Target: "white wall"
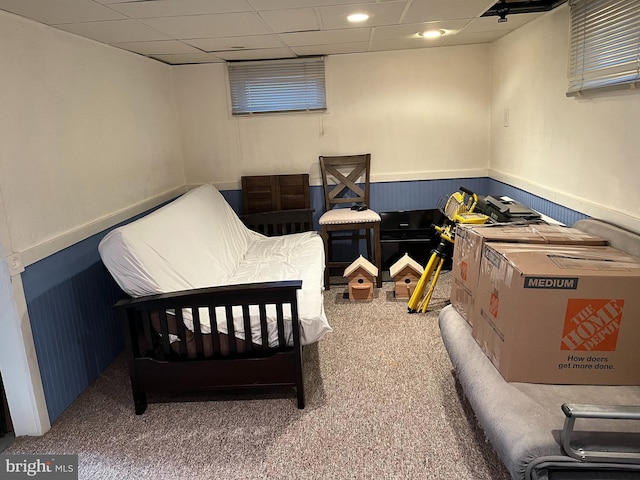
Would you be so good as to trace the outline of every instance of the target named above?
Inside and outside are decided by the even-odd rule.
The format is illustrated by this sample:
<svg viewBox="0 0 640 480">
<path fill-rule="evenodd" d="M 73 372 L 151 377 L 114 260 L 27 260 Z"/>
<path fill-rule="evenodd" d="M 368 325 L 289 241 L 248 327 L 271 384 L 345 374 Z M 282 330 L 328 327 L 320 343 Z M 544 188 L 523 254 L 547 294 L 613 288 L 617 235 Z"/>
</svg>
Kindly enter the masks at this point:
<svg viewBox="0 0 640 480">
<path fill-rule="evenodd" d="M 109 47 L 0 11 L 0 234 L 3 282 L 10 275 L 13 298 L 8 295 L 9 287 L 4 282 L 0 321 L 0 365 L 16 435 L 35 435 L 43 433 L 50 427 L 20 274 L 22 268 L 183 191 L 185 182 L 181 145 L 171 67 L 133 54 Z"/>
<path fill-rule="evenodd" d="M 492 46 L 493 69 L 491 131 L 491 176 L 589 215 L 609 220 L 640 232 L 640 189 L 637 182 L 640 177 L 640 138 L 638 126 L 640 115 L 640 92 L 635 90 L 581 98 L 566 98 L 569 37 L 569 7 L 564 5 L 502 38 Z M 509 127 L 504 126 L 504 109 L 509 109 Z"/>
<path fill-rule="evenodd" d="M 486 175 L 489 157 L 490 69 L 490 49 L 488 45 L 469 46 L 330 56 L 326 62 L 328 109 L 327 114 L 292 114 L 231 118 L 229 111 L 225 65 L 217 64 L 175 67 L 176 96 L 180 112 L 185 158 L 185 176 L 188 184 L 211 182 L 223 188 L 238 188 L 240 176 L 273 173 L 311 173 L 312 183 L 318 178 L 318 156 L 371 152 L 372 156 L 372 177 L 374 181 L 421 179 Z"/>
<path fill-rule="evenodd" d="M 93 224 L 98 220 L 184 185 L 181 143 L 176 110 L 171 67 L 127 52 L 103 45 L 0 11 L 0 59 L 2 66 L 0 81 L 0 187 L 13 252 L 26 252 L 28 263 L 62 248 L 60 244 L 46 252 L 38 252 L 39 246 Z"/>
</svg>

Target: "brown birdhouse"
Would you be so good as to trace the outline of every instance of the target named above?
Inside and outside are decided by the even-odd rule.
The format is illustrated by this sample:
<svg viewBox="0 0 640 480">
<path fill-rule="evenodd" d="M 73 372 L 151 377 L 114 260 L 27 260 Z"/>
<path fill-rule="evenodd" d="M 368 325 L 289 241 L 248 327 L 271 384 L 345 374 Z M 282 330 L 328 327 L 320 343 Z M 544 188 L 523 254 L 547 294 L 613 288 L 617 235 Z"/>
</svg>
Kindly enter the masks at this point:
<svg viewBox="0 0 640 480">
<path fill-rule="evenodd" d="M 395 297 L 398 299 L 409 299 L 411 296 L 424 270 L 422 266 L 406 254 L 390 267 L 390 274 L 395 283 Z"/>
<path fill-rule="evenodd" d="M 349 294 L 350 301 L 368 300 L 372 300 L 374 291 L 375 279 L 378 275 L 378 271 L 377 267 L 361 256 L 345 269 L 344 277 L 348 278 Z"/>
</svg>

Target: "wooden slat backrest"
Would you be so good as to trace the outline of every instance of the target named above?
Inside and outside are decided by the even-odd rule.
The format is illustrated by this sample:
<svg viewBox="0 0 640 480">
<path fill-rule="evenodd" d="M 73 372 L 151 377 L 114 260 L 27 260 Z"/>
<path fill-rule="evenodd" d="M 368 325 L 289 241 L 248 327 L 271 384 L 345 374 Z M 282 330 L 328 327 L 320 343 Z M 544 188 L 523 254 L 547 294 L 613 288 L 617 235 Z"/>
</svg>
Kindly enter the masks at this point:
<svg viewBox="0 0 640 480">
<path fill-rule="evenodd" d="M 370 180 L 370 154 L 363 154 L 359 155 L 339 156 L 320 156 L 320 164 L 323 183 L 326 211 L 332 209 L 334 205 L 360 202 L 369 205 Z"/>
</svg>

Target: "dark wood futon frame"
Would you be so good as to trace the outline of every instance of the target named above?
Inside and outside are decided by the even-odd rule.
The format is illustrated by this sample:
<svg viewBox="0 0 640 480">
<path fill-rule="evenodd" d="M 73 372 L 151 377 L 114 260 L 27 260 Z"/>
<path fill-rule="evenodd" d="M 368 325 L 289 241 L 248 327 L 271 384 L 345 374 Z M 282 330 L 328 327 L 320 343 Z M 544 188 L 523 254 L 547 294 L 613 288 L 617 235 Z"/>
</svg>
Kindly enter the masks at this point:
<svg viewBox="0 0 640 480">
<path fill-rule="evenodd" d="M 124 327 L 128 362 L 136 415 L 144 413 L 147 407 L 147 394 L 169 394 L 232 388 L 293 386 L 296 390 L 298 408 L 303 409 L 305 404 L 299 319 L 296 293 L 302 284 L 301 280 L 214 287 L 122 300 L 115 306 Z M 245 331 L 250 331 L 249 309 L 254 306 L 259 312 L 262 342 L 258 344 L 235 339 L 232 310 L 241 308 Z M 273 304 L 277 313 L 278 346 L 270 347 L 268 342 L 266 307 Z M 198 308 L 208 308 L 213 332 L 206 334 L 201 333 Z M 225 312 L 228 335 L 217 331 L 216 307 L 222 307 Z M 285 333 L 283 309 L 288 304 L 291 310 L 292 340 L 288 342 Z M 183 309 L 191 311 L 194 326 L 193 331 L 186 328 L 183 319 Z M 179 337 L 180 341 L 170 343 L 170 335 Z M 166 310 L 173 310 L 175 314 L 168 314 Z"/>
</svg>

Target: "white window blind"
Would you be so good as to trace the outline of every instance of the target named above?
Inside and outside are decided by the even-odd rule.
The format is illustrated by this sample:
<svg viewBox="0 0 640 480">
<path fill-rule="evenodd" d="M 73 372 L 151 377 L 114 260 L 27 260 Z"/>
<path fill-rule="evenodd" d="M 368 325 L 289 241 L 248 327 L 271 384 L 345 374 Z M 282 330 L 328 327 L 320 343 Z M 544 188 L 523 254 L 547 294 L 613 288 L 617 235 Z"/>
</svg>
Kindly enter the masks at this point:
<svg viewBox="0 0 640 480">
<path fill-rule="evenodd" d="M 324 72 L 324 57 L 313 57 L 282 60 L 228 63 L 228 68 L 232 109 L 232 114 L 237 115 L 260 113 L 306 111 L 326 111 L 325 77 Z"/>
<path fill-rule="evenodd" d="M 640 81 L 640 0 L 571 0 L 571 40 L 569 66 L 569 87 L 567 95 L 571 96 L 589 90 L 607 88 L 635 87 L 636 83 Z"/>
</svg>

